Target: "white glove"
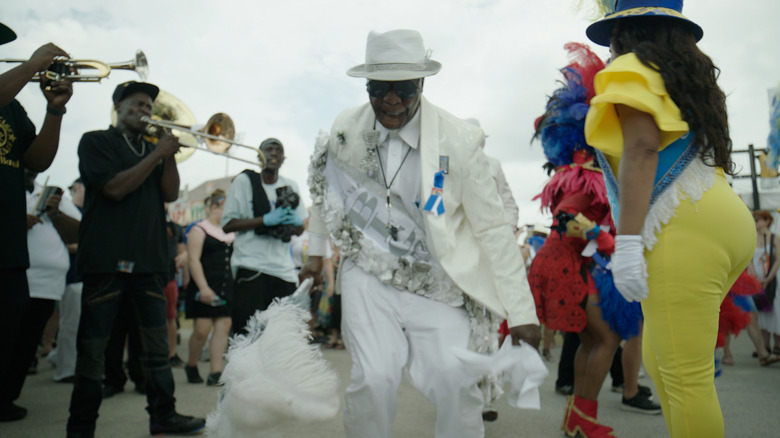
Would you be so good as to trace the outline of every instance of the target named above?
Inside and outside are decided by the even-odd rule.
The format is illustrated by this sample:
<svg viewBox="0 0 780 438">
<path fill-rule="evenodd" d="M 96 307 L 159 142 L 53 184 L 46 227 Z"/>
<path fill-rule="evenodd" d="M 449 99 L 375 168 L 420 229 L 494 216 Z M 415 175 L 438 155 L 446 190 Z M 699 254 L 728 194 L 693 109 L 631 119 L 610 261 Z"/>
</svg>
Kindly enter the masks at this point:
<svg viewBox="0 0 780 438">
<path fill-rule="evenodd" d="M 615 251 L 611 259 L 611 266 L 614 283 L 616 287 L 623 297 L 629 302 L 640 301 L 646 298 L 649 292 L 647 281 L 648 277 L 646 263 L 644 256 L 644 247 L 641 236 L 637 235 L 618 235 L 615 239 Z"/>
</svg>

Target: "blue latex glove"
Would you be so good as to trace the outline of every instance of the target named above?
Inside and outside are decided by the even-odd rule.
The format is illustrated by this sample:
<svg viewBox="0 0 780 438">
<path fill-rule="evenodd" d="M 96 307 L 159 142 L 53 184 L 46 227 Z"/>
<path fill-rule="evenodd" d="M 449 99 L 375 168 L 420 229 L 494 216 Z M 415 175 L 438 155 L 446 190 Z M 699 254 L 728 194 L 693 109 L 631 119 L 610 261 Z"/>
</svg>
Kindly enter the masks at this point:
<svg viewBox="0 0 780 438">
<path fill-rule="evenodd" d="M 297 212 L 291 210 L 287 214 L 282 221 L 282 224 L 288 225 L 292 225 L 297 227 L 302 226 L 303 222 L 302 218 L 297 214 Z"/>
<path fill-rule="evenodd" d="M 276 226 L 282 224 L 284 219 L 287 214 L 287 210 L 283 208 L 276 208 L 263 216 L 263 222 L 264 226 L 269 227 Z"/>
</svg>

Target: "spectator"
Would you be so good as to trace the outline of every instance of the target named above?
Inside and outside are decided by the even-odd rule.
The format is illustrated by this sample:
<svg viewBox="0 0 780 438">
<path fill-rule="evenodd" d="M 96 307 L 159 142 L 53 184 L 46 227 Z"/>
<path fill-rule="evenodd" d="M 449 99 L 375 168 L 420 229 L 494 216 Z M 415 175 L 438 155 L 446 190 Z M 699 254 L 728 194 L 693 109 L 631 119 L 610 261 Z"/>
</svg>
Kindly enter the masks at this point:
<svg viewBox="0 0 780 438">
<path fill-rule="evenodd" d="M 172 221 L 167 212 L 168 205 L 166 202 L 166 229 L 168 256 L 170 260 L 167 279 L 167 283 L 164 290 L 166 298 L 166 323 L 168 336 L 169 354 L 169 359 L 172 367 L 184 367 L 185 365 L 181 358 L 177 354 L 176 349 L 178 342 L 178 313 L 179 291 L 180 283 L 183 281 L 188 259 L 186 245 L 184 241 L 184 234 L 181 226 Z"/>
<path fill-rule="evenodd" d="M 191 280 L 186 295 L 186 317 L 194 320 L 192 333 L 189 342 L 189 357 L 185 369 L 189 383 L 202 383 L 197 366 L 198 359 L 209 335 L 213 331 L 209 345 L 210 369 L 206 384 L 210 386 L 218 385 L 223 368 L 223 358 L 231 325 L 231 308 L 233 281 L 229 260 L 232 252 L 232 244 L 235 238 L 234 233 L 225 233 L 220 225 L 226 194 L 223 190 L 219 189 L 212 193 L 207 204 L 207 217 L 193 226 L 187 236 L 187 250 Z"/>
<path fill-rule="evenodd" d="M 232 324 L 235 333 L 246 333 L 245 326 L 248 318 L 258 310 L 265 310 L 274 299 L 292 294 L 295 290 L 297 281 L 296 271 L 291 255 L 290 238 L 292 234 L 300 235 L 303 231 L 303 221 L 308 215 L 306 207 L 300 200 L 300 192 L 295 182 L 280 175 L 280 169 L 285 159 L 285 152 L 282 143 L 273 137 L 261 142 L 260 149 L 267 161 L 260 174 L 247 169 L 234 179 L 228 193 L 221 222 L 224 231 L 236 233 L 231 261 L 235 282 L 233 293 Z M 278 197 L 278 193 L 284 193 L 284 197 Z"/>
<path fill-rule="evenodd" d="M 29 286 L 30 302 L 23 315 L 19 335 L 16 340 L 11 363 L 7 374 L 0 376 L 0 399 L 13 403 L 19 396 L 29 369 L 35 358 L 44 327 L 52 313 L 56 302 L 60 300 L 65 289 L 65 278 L 70 263 L 65 243 L 75 242 L 79 221 L 79 212 L 69 201 L 61 199 L 62 190 L 50 191 L 34 182 L 37 172 L 25 169 L 25 180 L 28 192 L 27 199 L 28 242 L 30 266 L 27 270 L 27 278 Z"/>
<path fill-rule="evenodd" d="M 60 302 L 59 327 L 56 346 L 46 358 L 56 369 L 53 377 L 56 382 L 71 383 L 75 380 L 76 354 L 76 339 L 80 315 L 82 290 L 83 283 L 76 278 L 76 269 L 75 262 L 78 244 L 74 242 L 66 245 L 70 259 L 70 267 L 67 274 L 65 291 Z M 69 188 L 71 201 L 79 212 L 79 218 L 83 210 L 84 194 L 84 187 L 81 178 L 77 178 Z"/>
</svg>

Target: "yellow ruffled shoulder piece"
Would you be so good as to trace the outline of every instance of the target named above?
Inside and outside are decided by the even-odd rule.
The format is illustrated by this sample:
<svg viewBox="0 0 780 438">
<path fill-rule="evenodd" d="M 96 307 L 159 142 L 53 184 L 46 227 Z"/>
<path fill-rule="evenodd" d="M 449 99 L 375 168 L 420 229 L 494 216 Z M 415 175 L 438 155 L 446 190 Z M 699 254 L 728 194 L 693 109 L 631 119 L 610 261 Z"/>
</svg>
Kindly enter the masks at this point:
<svg viewBox="0 0 780 438">
<path fill-rule="evenodd" d="M 633 52 L 619 57 L 595 76 L 594 87 L 596 94 L 591 100 L 585 123 L 585 136 L 588 144 L 602 151 L 605 155 L 615 158 L 622 156 L 623 146 L 623 139 L 620 121 L 615 109 L 615 104 L 622 104 L 650 114 L 653 116 L 660 130 L 660 151 L 689 131 L 689 125 L 682 119 L 680 111 L 667 92 L 661 75 L 643 64 Z"/>
</svg>

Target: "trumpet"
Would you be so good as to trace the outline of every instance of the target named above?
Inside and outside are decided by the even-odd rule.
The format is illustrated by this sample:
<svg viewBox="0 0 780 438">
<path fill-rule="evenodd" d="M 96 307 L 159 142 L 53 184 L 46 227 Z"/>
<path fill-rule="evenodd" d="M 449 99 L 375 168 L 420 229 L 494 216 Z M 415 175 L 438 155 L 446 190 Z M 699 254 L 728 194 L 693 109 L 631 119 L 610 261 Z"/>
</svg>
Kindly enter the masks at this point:
<svg viewBox="0 0 780 438">
<path fill-rule="evenodd" d="M 256 165 L 257 162 L 227 155 L 227 150 L 232 146 L 236 146 L 250 149 L 257 153 L 260 167 L 264 168 L 266 164 L 266 158 L 260 149 L 234 141 L 235 129 L 232 119 L 226 113 L 218 113 L 211 116 L 205 126 L 199 130 L 193 129 L 193 127 L 163 120 L 155 120 L 145 115 L 140 119 L 150 127 L 153 135 L 159 135 L 155 132 L 159 129 L 163 131 L 176 131 L 196 138 L 199 144 L 205 144 L 205 147 L 191 144 L 183 143 L 180 136 L 180 144 L 186 147 L 205 151 L 214 154 Z M 181 159 L 176 162 L 184 161 Z"/>
<path fill-rule="evenodd" d="M 61 57 L 57 57 L 46 72 L 38 72 L 32 77 L 31 82 L 39 82 L 42 80 L 50 80 L 57 81 L 65 79 L 75 82 L 100 82 L 109 75 L 112 70 L 130 70 L 134 71 L 145 81 L 148 76 L 149 70 L 148 60 L 142 50 L 138 50 L 135 55 L 134 59 L 124 62 L 110 64 L 96 60 L 77 60 Z M 0 62 L 11 63 L 23 63 L 28 60 L 22 59 L 0 59 Z M 85 69 L 96 70 L 91 74 L 81 74 L 77 71 Z"/>
</svg>

